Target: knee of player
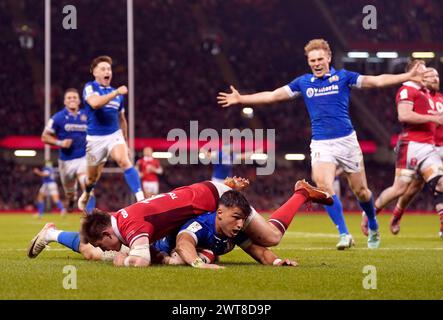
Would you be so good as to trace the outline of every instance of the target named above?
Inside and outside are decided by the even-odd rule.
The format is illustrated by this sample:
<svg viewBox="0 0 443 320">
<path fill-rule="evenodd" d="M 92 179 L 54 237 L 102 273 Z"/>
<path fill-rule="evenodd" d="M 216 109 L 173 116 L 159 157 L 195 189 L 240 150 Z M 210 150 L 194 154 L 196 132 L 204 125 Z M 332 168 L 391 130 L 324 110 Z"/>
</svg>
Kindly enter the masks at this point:
<svg viewBox="0 0 443 320">
<path fill-rule="evenodd" d="M 260 245 L 267 247 L 277 246 L 280 242 L 282 238 L 282 234 L 279 230 L 275 229 L 272 229 L 272 232 L 267 232 L 269 233 L 265 234 L 261 240 L 262 244 L 261 242 Z"/>
<path fill-rule="evenodd" d="M 354 191 L 354 192 L 356 196 L 360 201 L 364 201 L 364 202 L 368 201 L 371 197 L 372 194 L 370 190 L 366 187 L 361 187 Z"/>
</svg>

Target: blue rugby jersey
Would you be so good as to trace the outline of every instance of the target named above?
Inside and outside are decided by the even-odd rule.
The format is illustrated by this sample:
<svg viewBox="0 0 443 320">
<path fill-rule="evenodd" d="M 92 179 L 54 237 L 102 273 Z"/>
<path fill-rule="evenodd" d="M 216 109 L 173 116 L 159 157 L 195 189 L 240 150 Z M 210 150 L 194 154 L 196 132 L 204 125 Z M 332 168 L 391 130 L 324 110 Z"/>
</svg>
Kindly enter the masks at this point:
<svg viewBox="0 0 443 320">
<path fill-rule="evenodd" d="M 350 135 L 354 130 L 349 114 L 349 102 L 350 92 L 352 87 L 361 87 L 362 76 L 358 73 L 349 71 L 343 69 L 336 71 L 332 66 L 330 72 L 320 79 L 311 74 L 305 74 L 295 79 L 284 87 L 291 97 L 303 96 L 311 120 L 312 132 L 312 140 L 319 140 L 334 139 Z"/>
</svg>

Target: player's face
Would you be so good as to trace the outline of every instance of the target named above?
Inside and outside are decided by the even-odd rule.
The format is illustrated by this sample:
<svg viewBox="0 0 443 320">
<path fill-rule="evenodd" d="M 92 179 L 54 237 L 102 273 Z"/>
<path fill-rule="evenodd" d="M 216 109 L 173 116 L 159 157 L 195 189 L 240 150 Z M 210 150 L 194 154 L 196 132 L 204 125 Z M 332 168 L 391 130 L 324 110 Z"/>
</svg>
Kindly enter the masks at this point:
<svg viewBox="0 0 443 320">
<path fill-rule="evenodd" d="M 432 72 L 430 76 L 424 78 L 424 82 L 427 88 L 432 91 L 439 91 L 439 87 L 440 85 L 439 80 L 439 76 L 438 71 L 432 68 L 432 69 L 429 70 L 432 71 Z"/>
<path fill-rule="evenodd" d="M 79 109 L 80 101 L 80 99 L 78 93 L 74 92 L 69 92 L 65 94 L 64 99 L 64 105 L 71 111 L 75 111 Z"/>
<path fill-rule="evenodd" d="M 144 156 L 151 157 L 153 152 L 152 148 L 147 147 L 147 149 L 146 147 L 143 151 Z"/>
<path fill-rule="evenodd" d="M 101 62 L 94 68 L 93 73 L 95 79 L 98 83 L 104 86 L 110 86 L 110 85 L 112 78 L 112 69 L 110 64 L 106 62 Z"/>
<path fill-rule="evenodd" d="M 108 230 L 103 233 L 103 235 L 102 239 L 96 241 L 96 243 L 92 245 L 100 247 L 103 251 L 109 250 L 120 251 L 121 247 L 121 243 L 117 237 L 113 232 L 113 231 L 108 229 Z"/>
<path fill-rule="evenodd" d="M 316 49 L 318 50 L 313 50 L 308 53 L 307 57 L 308 63 L 311 68 L 313 74 L 317 77 L 323 77 L 323 76 L 330 71 L 329 65 L 331 61 L 331 56 L 325 50 L 321 49 Z"/>
<path fill-rule="evenodd" d="M 227 207 L 223 205 L 220 205 L 217 211 L 217 221 L 223 235 L 231 238 L 236 236 L 242 229 L 246 218 L 243 212 L 237 207 Z"/>
</svg>

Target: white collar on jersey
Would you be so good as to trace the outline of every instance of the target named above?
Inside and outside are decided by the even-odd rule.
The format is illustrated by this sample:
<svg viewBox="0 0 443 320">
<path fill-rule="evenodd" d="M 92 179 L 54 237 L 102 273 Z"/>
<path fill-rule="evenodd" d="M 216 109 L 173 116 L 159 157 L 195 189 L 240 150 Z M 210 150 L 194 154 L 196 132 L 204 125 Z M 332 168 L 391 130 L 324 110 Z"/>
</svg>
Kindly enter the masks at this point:
<svg viewBox="0 0 443 320">
<path fill-rule="evenodd" d="M 403 85 L 415 88 L 415 89 L 419 90 L 423 88 L 421 85 L 415 82 L 411 81 L 406 81 L 408 82 L 404 82 Z"/>
<path fill-rule="evenodd" d="M 111 222 L 112 228 L 118 239 L 124 244 L 126 243 L 123 239 L 120 233 L 117 225 L 117 221 L 115 217 L 111 215 Z"/>
</svg>

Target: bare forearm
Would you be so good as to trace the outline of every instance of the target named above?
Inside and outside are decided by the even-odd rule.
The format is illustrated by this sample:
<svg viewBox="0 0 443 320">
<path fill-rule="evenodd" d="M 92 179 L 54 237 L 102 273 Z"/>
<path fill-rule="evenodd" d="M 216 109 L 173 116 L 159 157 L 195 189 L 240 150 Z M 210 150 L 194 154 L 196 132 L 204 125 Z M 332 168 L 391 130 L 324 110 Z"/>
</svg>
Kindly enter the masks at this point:
<svg viewBox="0 0 443 320">
<path fill-rule="evenodd" d="M 198 257 L 198 255 L 195 246 L 188 242 L 183 242 L 185 243 L 181 243 L 177 244 L 176 251 L 186 264 L 191 265 Z"/>
<path fill-rule="evenodd" d="M 90 96 L 87 100 L 93 109 L 98 109 L 106 105 L 107 104 L 116 97 L 118 96 L 118 94 L 117 90 L 112 91 L 112 92 L 105 95 L 94 95 Z"/>
<path fill-rule="evenodd" d="M 434 122 L 436 117 L 433 115 L 429 115 L 419 114 L 415 112 L 409 112 L 409 113 L 401 115 L 399 115 L 399 121 L 403 123 L 414 124 L 422 124 L 430 122 Z"/>
<path fill-rule="evenodd" d="M 41 137 L 42 142 L 45 142 L 43 143 L 53 145 L 55 146 L 59 145 L 60 142 L 59 141 L 56 137 L 44 131 Z"/>
<path fill-rule="evenodd" d="M 241 95 L 240 98 L 240 104 L 247 105 L 259 105 L 270 104 L 277 101 L 274 99 L 273 92 L 269 91 L 263 91 L 265 92 L 254 93 L 256 94 L 245 95 Z"/>
<path fill-rule="evenodd" d="M 247 249 L 245 251 L 258 262 L 265 265 L 272 265 L 275 260 L 278 259 L 278 256 L 268 248 L 255 245 L 252 245 Z"/>
</svg>

